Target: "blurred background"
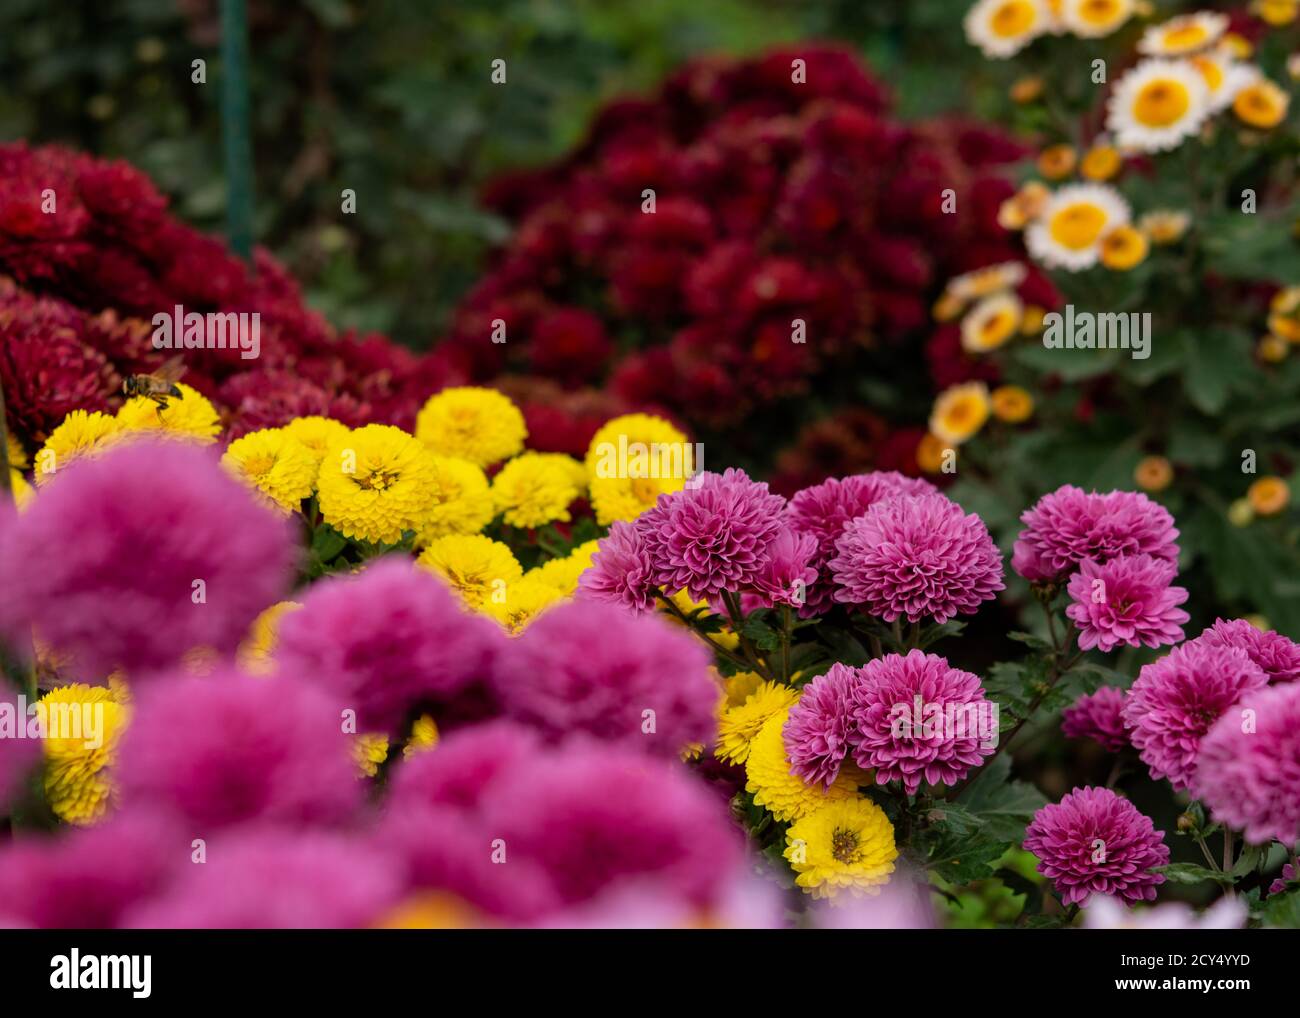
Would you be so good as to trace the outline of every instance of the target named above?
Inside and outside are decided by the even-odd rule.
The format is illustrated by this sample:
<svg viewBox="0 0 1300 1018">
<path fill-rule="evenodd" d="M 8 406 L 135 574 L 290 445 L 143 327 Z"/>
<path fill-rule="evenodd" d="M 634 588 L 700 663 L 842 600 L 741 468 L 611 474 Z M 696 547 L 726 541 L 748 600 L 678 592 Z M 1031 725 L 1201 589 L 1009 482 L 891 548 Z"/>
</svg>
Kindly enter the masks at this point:
<svg viewBox="0 0 1300 1018">
<path fill-rule="evenodd" d="M 606 0 L 493 0 L 484 4 L 434 0 L 274 0 L 249 0 L 255 235 L 300 278 L 311 304 L 339 326 L 380 331 L 413 348 L 427 349 L 481 269 L 486 250 L 509 234 L 507 223 L 480 208 L 475 195 L 492 174 L 546 163 L 579 143 L 595 109 L 614 95 L 647 91 L 686 58 L 705 52 L 748 54 L 774 44 L 812 37 L 831 38 L 855 47 L 894 90 L 895 109 L 904 117 L 924 117 L 955 110 L 984 117 L 1006 112 L 1008 68 L 985 61 L 964 39 L 960 25 L 968 0 L 729 0 L 611 3 Z M 106 0 L 55 9 L 45 0 L 6 0 L 0 12 L 0 141 L 61 142 L 100 156 L 129 159 L 170 195 L 174 212 L 203 230 L 222 231 L 226 204 L 220 117 L 219 0 Z M 365 214 L 341 217 L 339 193 L 354 188 Z M 491 84 L 491 61 L 507 60 L 509 88 Z M 191 63 L 206 60 L 207 84 L 191 83 Z"/>
</svg>

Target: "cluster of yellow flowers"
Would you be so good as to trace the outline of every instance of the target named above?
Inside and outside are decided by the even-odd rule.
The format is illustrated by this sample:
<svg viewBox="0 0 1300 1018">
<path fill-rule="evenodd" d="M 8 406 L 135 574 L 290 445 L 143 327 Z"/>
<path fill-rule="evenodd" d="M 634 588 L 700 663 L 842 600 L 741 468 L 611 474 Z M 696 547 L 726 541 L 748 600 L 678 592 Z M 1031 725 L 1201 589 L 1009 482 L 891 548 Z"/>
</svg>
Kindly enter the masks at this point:
<svg viewBox="0 0 1300 1018">
<path fill-rule="evenodd" d="M 1278 363 L 1286 359 L 1292 345 L 1300 345 L 1300 286 L 1291 286 L 1279 290 L 1272 299 L 1268 319 L 1268 333 L 1260 340 L 1257 349 L 1260 359 L 1269 363 Z"/>
<path fill-rule="evenodd" d="M 858 792 L 858 787 L 869 783 L 870 776 L 851 765 L 844 765 L 828 789 L 809 784 L 793 773 L 781 732 L 801 692 L 784 684 L 764 680 L 752 673 L 741 673 L 728 678 L 719 711 L 718 740 L 713 754 L 722 761 L 745 766 L 747 792 L 777 820 L 789 823 L 784 854 L 796 873 L 796 883 L 815 898 L 834 897 L 846 890 L 853 894 L 873 893 L 887 882 L 898 855 L 893 827 L 881 808 Z"/>
</svg>

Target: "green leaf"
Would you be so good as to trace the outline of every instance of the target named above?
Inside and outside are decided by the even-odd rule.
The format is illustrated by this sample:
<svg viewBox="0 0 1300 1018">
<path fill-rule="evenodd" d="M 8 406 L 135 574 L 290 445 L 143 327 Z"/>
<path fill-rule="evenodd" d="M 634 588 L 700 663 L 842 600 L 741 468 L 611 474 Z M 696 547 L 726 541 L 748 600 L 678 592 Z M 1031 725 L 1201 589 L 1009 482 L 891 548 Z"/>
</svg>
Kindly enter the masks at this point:
<svg viewBox="0 0 1300 1018">
<path fill-rule="evenodd" d="M 1164 874 L 1170 883 L 1183 884 L 1196 884 L 1208 880 L 1218 883 L 1224 882 L 1224 878 L 1221 873 L 1193 863 L 1177 863 L 1164 866 L 1153 867 L 1153 871 Z"/>
<path fill-rule="evenodd" d="M 1047 803 L 1046 797 L 1028 782 L 1009 780 L 1011 761 L 1006 755 L 1000 755 L 982 769 L 973 781 L 964 789 L 959 797 L 960 804 L 981 820 L 989 836 L 1001 840 L 1019 843 L 1032 816 Z"/>
<path fill-rule="evenodd" d="M 1024 644 L 1038 651 L 1052 651 L 1052 645 L 1048 640 L 1031 633 L 1020 631 L 1012 631 L 1007 634 L 1010 639 Z"/>
</svg>

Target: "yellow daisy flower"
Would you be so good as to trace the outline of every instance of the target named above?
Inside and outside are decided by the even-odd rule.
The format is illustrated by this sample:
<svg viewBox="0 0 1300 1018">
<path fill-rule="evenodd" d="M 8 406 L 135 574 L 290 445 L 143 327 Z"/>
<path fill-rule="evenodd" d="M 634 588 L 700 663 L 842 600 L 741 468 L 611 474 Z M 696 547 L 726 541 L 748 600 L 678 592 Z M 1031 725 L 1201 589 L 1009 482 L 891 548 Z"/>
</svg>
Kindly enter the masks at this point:
<svg viewBox="0 0 1300 1018">
<path fill-rule="evenodd" d="M 123 430 L 117 419 L 110 415 L 97 411 L 74 410 L 52 431 L 35 458 L 34 479 L 38 485 L 43 485 L 60 471 L 80 459 L 98 454 L 122 437 Z"/>
<path fill-rule="evenodd" d="M 321 463 L 306 446 L 289 436 L 283 428 L 268 428 L 249 433 L 231 443 L 222 457 L 222 464 L 228 472 L 258 493 L 262 502 L 287 513 L 300 510 L 302 501 L 312 495 Z"/>
<path fill-rule="evenodd" d="M 730 706 L 722 711 L 719 719 L 718 738 L 714 753 L 716 758 L 741 765 L 748 759 L 753 741 L 769 718 L 778 712 L 786 711 L 799 700 L 799 692 L 789 686 L 773 682 L 763 682 L 740 705 Z"/>
<path fill-rule="evenodd" d="M 1103 143 L 1092 146 L 1085 154 L 1081 163 L 1080 172 L 1084 178 L 1094 181 L 1104 181 L 1112 178 L 1122 169 L 1123 161 L 1120 151 L 1111 145 Z"/>
<path fill-rule="evenodd" d="M 552 457 L 534 452 L 526 452 L 507 462 L 492 480 L 491 490 L 494 507 L 508 525 L 521 528 L 535 528 L 556 520 L 567 521 L 571 519 L 567 508 L 580 493 L 573 481 L 573 473 Z"/>
<path fill-rule="evenodd" d="M 606 526 L 616 520 L 630 521 L 654 505 L 660 495 L 684 489 L 687 474 L 700 466 L 693 462 L 694 452 L 685 435 L 665 420 L 655 416 L 638 413 L 614 418 L 601 427 L 592 438 L 585 459 L 592 505 L 598 522 Z"/>
<path fill-rule="evenodd" d="M 484 609 L 494 596 L 501 602 L 509 586 L 522 579 L 522 569 L 507 545 L 481 535 L 447 535 L 431 541 L 418 558 L 418 563 L 442 576 L 457 591 L 468 606 L 475 609 Z"/>
<path fill-rule="evenodd" d="M 1266 476 L 1258 479 L 1249 486 L 1247 493 L 1247 500 L 1256 514 L 1263 516 L 1277 515 L 1289 504 L 1290 496 L 1289 486 L 1284 479 L 1274 476 Z"/>
<path fill-rule="evenodd" d="M 387 758 L 389 749 L 389 739 L 382 733 L 361 733 L 354 737 L 351 748 L 353 757 L 361 776 L 373 778 L 377 775 L 379 768 Z"/>
<path fill-rule="evenodd" d="M 1014 55 L 1051 27 L 1051 14 L 1045 0 L 978 0 L 967 12 L 963 23 L 967 40 L 977 46 L 987 58 L 1004 59 Z"/>
<path fill-rule="evenodd" d="M 1060 23 L 1065 30 L 1080 38 L 1097 38 L 1110 35 L 1124 24 L 1135 12 L 1138 0 L 1062 0 L 1059 11 Z"/>
<path fill-rule="evenodd" d="M 1233 111 L 1239 119 L 1250 126 L 1261 129 L 1269 129 L 1277 126 L 1286 118 L 1289 106 L 1289 95 L 1280 87 L 1267 79 L 1260 77 L 1237 92 L 1232 104 Z"/>
<path fill-rule="evenodd" d="M 219 414 L 211 402 L 191 387 L 183 383 L 175 383 L 182 396 L 168 398 L 166 408 L 160 408 L 151 398 L 139 396 L 127 400 L 119 409 L 116 416 L 119 427 L 124 431 L 138 431 L 159 432 L 169 437 L 179 437 L 197 441 L 201 444 L 214 444 L 222 427 Z"/>
<path fill-rule="evenodd" d="M 1182 56 L 1205 49 L 1221 39 L 1228 28 L 1229 18 L 1223 13 L 1202 11 L 1173 18 L 1147 29 L 1138 43 L 1139 52 L 1154 56 Z"/>
<path fill-rule="evenodd" d="M 1131 225 L 1121 225 L 1108 232 L 1101 240 L 1101 261 L 1107 268 L 1117 271 L 1128 271 L 1144 261 L 1148 253 L 1148 242 L 1144 234 Z"/>
<path fill-rule="evenodd" d="M 1024 306 L 1020 299 L 1012 293 L 1000 293 L 981 299 L 964 317 L 961 324 L 961 341 L 963 349 L 972 353 L 984 353 L 1000 347 L 1017 332 L 1022 320 Z"/>
<path fill-rule="evenodd" d="M 38 701 L 36 710 L 42 726 L 45 763 L 44 786 L 47 800 L 53 812 L 66 822 L 79 825 L 92 824 L 105 816 L 116 800 L 116 789 L 110 777 L 118 743 L 129 719 L 129 709 L 119 701 L 111 689 L 78 683 L 53 689 Z"/>
<path fill-rule="evenodd" d="M 1158 59 L 1147 59 L 1125 74 L 1116 84 L 1107 106 L 1107 127 L 1121 148 L 1148 153 L 1173 149 L 1198 131 L 1212 111 L 1209 89 L 1201 72 L 1189 62 Z"/>
<path fill-rule="evenodd" d="M 978 432 L 987 420 L 991 409 L 988 387 L 982 382 L 968 382 L 951 387 L 939 395 L 934 404 L 929 424 L 930 432 L 939 439 L 951 445 L 960 445 Z"/>
<path fill-rule="evenodd" d="M 1013 385 L 1003 385 L 994 389 L 990 396 L 990 404 L 993 415 L 1003 422 L 1015 424 L 1024 422 L 1032 415 L 1034 407 L 1032 396 L 1024 388 Z"/>
<path fill-rule="evenodd" d="M 302 444 L 313 456 L 318 467 L 325 457 L 330 445 L 346 437 L 350 432 L 350 428 L 338 421 L 318 415 L 312 415 L 295 418 L 281 428 L 286 435 Z"/>
<path fill-rule="evenodd" d="M 481 611 L 493 618 L 510 634 L 517 635 L 540 614 L 554 604 L 565 598 L 558 589 L 533 577 L 523 576 L 490 595 L 480 606 Z"/>
<path fill-rule="evenodd" d="M 435 493 L 435 470 L 433 458 L 424 445 L 402 430 L 389 425 L 370 424 L 353 431 L 332 443 L 322 463 L 318 483 L 318 503 L 324 519 L 345 536 L 373 542 L 396 543 L 402 540 L 404 531 L 417 531 L 423 526 Z"/>
<path fill-rule="evenodd" d="M 284 616 L 301 608 L 302 603 L 286 600 L 272 605 L 261 612 L 254 620 L 247 635 L 237 649 L 236 658 L 241 669 L 251 675 L 271 675 L 276 669 L 274 654 L 278 644 L 278 634 L 280 623 Z"/>
<path fill-rule="evenodd" d="M 571 596 L 576 592 L 581 574 L 589 568 L 593 557 L 598 548 L 599 541 L 592 540 L 575 547 L 569 555 L 551 560 L 527 572 L 525 578 L 531 577 L 558 590 L 566 596 Z"/>
<path fill-rule="evenodd" d="M 502 461 L 522 450 L 527 433 L 524 419 L 518 408 L 504 395 L 496 390 L 476 387 L 452 387 L 435 394 L 424 405 L 417 416 L 416 436 L 435 453 L 465 459 L 483 468 Z"/>
<path fill-rule="evenodd" d="M 829 789 L 807 783 L 791 772 L 791 765 L 785 750 L 782 731 L 790 712 L 787 706 L 770 715 L 750 742 L 746 766 L 746 790 L 753 794 L 755 803 L 766 808 L 777 820 L 790 821 L 813 812 L 828 802 L 857 799 L 857 786 L 865 780 L 864 774 L 846 762 Z"/>
<path fill-rule="evenodd" d="M 888 882 L 898 855 L 893 826 L 881 808 L 867 798 L 854 798 L 828 803 L 797 820 L 787 831 L 784 855 L 796 873 L 796 883 L 816 898 L 833 898 L 846 890 L 855 896 L 879 894 L 879 888 Z"/>
<path fill-rule="evenodd" d="M 1169 460 L 1162 456 L 1152 455 L 1143 458 L 1137 465 L 1134 472 L 1135 483 L 1144 491 L 1155 493 L 1165 490 L 1172 482 L 1174 475 L 1173 468 Z"/>
<path fill-rule="evenodd" d="M 1032 255 L 1048 267 L 1077 271 L 1091 267 L 1100 257 L 1099 242 L 1108 231 L 1129 221 L 1130 213 L 1128 204 L 1116 190 L 1108 185 L 1089 183 L 1070 185 L 1059 190 L 1047 202 L 1038 220 L 1031 224 L 1026 232 L 1026 243 Z"/>
<path fill-rule="evenodd" d="M 480 532 L 492 519 L 495 513 L 488 480 L 483 470 L 470 461 L 454 457 L 433 455 L 434 470 L 432 503 L 420 530 L 419 540 L 422 545 L 447 534 L 474 534 Z"/>
</svg>

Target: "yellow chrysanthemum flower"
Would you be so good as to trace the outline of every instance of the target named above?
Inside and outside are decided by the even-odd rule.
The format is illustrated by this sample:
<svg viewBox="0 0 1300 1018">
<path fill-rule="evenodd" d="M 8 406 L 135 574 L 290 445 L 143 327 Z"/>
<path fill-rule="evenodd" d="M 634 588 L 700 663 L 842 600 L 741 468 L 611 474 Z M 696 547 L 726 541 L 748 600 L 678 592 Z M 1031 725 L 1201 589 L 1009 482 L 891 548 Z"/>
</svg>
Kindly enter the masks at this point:
<svg viewBox="0 0 1300 1018">
<path fill-rule="evenodd" d="M 518 408 L 504 395 L 496 390 L 476 387 L 452 387 L 437 393 L 426 402 L 417 416 L 416 436 L 437 454 L 469 460 L 482 468 L 513 456 L 521 450 L 528 435 L 524 419 Z"/>
<path fill-rule="evenodd" d="M 755 672 L 737 672 L 726 679 L 723 683 L 723 699 L 719 706 L 719 716 L 727 709 L 741 705 L 762 686 L 765 680 Z"/>
<path fill-rule="evenodd" d="M 1137 465 L 1134 472 L 1135 483 L 1143 490 L 1154 493 L 1162 491 L 1168 487 L 1172 481 L 1174 476 L 1173 468 L 1168 459 L 1162 456 L 1152 455 L 1143 458 Z"/>
<path fill-rule="evenodd" d="M 1284 479 L 1274 476 L 1266 476 L 1258 479 L 1249 486 L 1247 496 L 1250 505 L 1256 514 L 1263 516 L 1277 515 L 1289 504 L 1290 498 L 1289 486 Z"/>
<path fill-rule="evenodd" d="M 1032 415 L 1034 407 L 1032 396 L 1022 386 L 1004 385 L 997 388 L 990 394 L 990 403 L 993 415 L 1003 422 L 1015 424 L 1024 422 Z"/>
<path fill-rule="evenodd" d="M 988 418 L 991 409 L 988 388 L 983 382 L 969 382 L 950 387 L 938 396 L 934 404 L 929 424 L 931 433 L 951 445 L 959 445 L 972 437 L 981 429 Z"/>
<path fill-rule="evenodd" d="M 664 419 L 651 415 L 636 413 L 614 418 L 601 427 L 592 438 L 585 459 L 592 506 L 599 523 L 606 525 L 617 520 L 630 521 L 654 505 L 660 495 L 681 490 L 689 473 L 699 468 L 686 436 Z"/>
<path fill-rule="evenodd" d="M 10 486 L 16 507 L 21 511 L 25 510 L 35 496 L 35 491 L 19 470 L 11 468 L 9 475 Z"/>
<path fill-rule="evenodd" d="M 576 592 L 581 574 L 590 567 L 594 554 L 598 550 L 599 542 L 592 540 L 575 547 L 569 555 L 552 560 L 527 572 L 525 578 L 531 577 L 557 589 L 566 596 L 571 596 Z"/>
<path fill-rule="evenodd" d="M 1128 271 L 1145 260 L 1149 249 L 1146 236 L 1135 227 L 1128 225 L 1121 225 L 1110 231 L 1101 238 L 1100 256 L 1103 265 L 1114 271 Z"/>
<path fill-rule="evenodd" d="M 483 609 L 493 596 L 504 597 L 507 588 L 522 579 L 522 568 L 507 545 L 482 535 L 446 535 L 431 542 L 418 557 L 418 563 L 440 575 L 457 591 L 468 606 L 475 609 Z"/>
<path fill-rule="evenodd" d="M 535 618 L 552 605 L 565 598 L 558 589 L 535 578 L 524 576 L 517 580 L 506 584 L 491 594 L 480 606 L 482 611 L 493 618 L 509 633 L 516 636 Z"/>
<path fill-rule="evenodd" d="M 950 458 L 955 462 L 956 449 L 952 444 L 931 433 L 926 433 L 919 442 L 916 451 L 917 464 L 923 472 L 931 474 L 938 474 L 942 469 L 946 460 Z"/>
<path fill-rule="evenodd" d="M 319 505 L 323 518 L 345 536 L 373 542 L 398 543 L 406 531 L 418 531 L 425 521 L 436 490 L 434 459 L 423 444 L 396 426 L 373 424 L 359 428 L 331 444 L 321 467 L 317 484 Z"/>
<path fill-rule="evenodd" d="M 350 433 L 350 428 L 338 421 L 318 415 L 311 415 L 293 419 L 282 427 L 284 433 L 305 446 L 314 458 L 318 467 L 323 460 L 330 446 L 343 439 Z"/>
<path fill-rule="evenodd" d="M 416 753 L 425 751 L 436 747 L 440 739 L 440 734 L 435 721 L 430 715 L 425 714 L 416 719 L 412 727 L 411 733 L 403 750 L 403 757 L 407 758 Z"/>
<path fill-rule="evenodd" d="M 24 469 L 29 466 L 29 461 L 25 450 L 12 433 L 6 431 L 6 444 L 9 466 L 14 469 Z"/>
<path fill-rule="evenodd" d="M 799 700 L 799 692 L 791 687 L 776 682 L 763 682 L 741 705 L 729 707 L 722 711 L 719 720 L 717 744 L 714 753 L 718 759 L 742 765 L 748 759 L 753 741 L 768 720 L 777 713 L 786 711 Z"/>
<path fill-rule="evenodd" d="M 270 428 L 251 432 L 231 443 L 222 457 L 222 465 L 233 476 L 242 481 L 259 495 L 259 500 L 286 513 L 300 510 L 302 501 L 313 493 L 321 462 L 307 447 L 292 437 L 282 428 Z"/>
<path fill-rule="evenodd" d="M 1263 78 L 1259 78 L 1251 84 L 1241 89 L 1233 100 L 1232 108 L 1237 117 L 1250 126 L 1261 129 L 1269 129 L 1275 127 L 1285 119 L 1289 108 L 1289 95 L 1275 83 Z"/>
<path fill-rule="evenodd" d="M 1020 326 L 1024 310 L 1022 301 L 1013 293 L 999 293 L 981 299 L 964 317 L 960 325 L 962 349 L 972 353 L 984 353 L 1002 346 L 1016 333 Z"/>
<path fill-rule="evenodd" d="M 361 776 L 373 778 L 377 775 L 379 768 L 387 758 L 389 749 L 389 739 L 382 733 L 363 733 L 355 736 L 351 746 L 353 758 L 357 765 Z"/>
<path fill-rule="evenodd" d="M 771 715 L 750 742 L 746 766 L 746 790 L 753 794 L 755 803 L 766 808 L 778 820 L 790 821 L 804 816 L 833 801 L 857 799 L 857 785 L 865 780 L 863 773 L 850 764 L 845 763 L 829 789 L 807 783 L 791 772 L 791 765 L 784 746 L 782 731 L 790 713 L 788 706 Z"/>
<path fill-rule="evenodd" d="M 275 670 L 274 654 L 278 643 L 278 634 L 280 623 L 284 616 L 303 607 L 299 602 L 286 600 L 278 602 L 263 610 L 254 620 L 247 635 L 237 649 L 237 662 L 244 671 L 252 675 L 271 675 Z"/>
<path fill-rule="evenodd" d="M 477 534 L 490 522 L 496 513 L 488 480 L 483 470 L 474 463 L 454 457 L 433 455 L 434 473 L 434 490 L 431 505 L 419 532 L 419 543 L 423 545 L 439 537 L 451 534 Z"/>
<path fill-rule="evenodd" d="M 36 710 L 42 726 L 45 763 L 44 783 L 46 798 L 53 812 L 66 822 L 79 825 L 92 824 L 106 815 L 116 798 L 116 789 L 111 779 L 111 770 L 120 737 L 129 720 L 129 709 L 119 701 L 111 689 L 78 683 L 53 689 L 38 701 Z"/>
<path fill-rule="evenodd" d="M 580 493 L 573 481 L 573 474 L 553 457 L 533 452 L 526 452 L 507 462 L 492 480 L 491 490 L 494 506 L 508 525 L 523 528 L 535 528 L 557 520 L 570 521 L 568 507 Z"/>
<path fill-rule="evenodd" d="M 1122 154 L 1113 146 L 1108 144 L 1094 144 L 1083 157 L 1080 167 L 1080 173 L 1084 178 L 1094 181 L 1106 181 L 1115 176 L 1123 166 Z"/>
<path fill-rule="evenodd" d="M 202 444 L 214 444 L 221 429 L 220 417 L 212 403 L 193 388 L 183 383 L 175 383 L 182 395 L 178 397 L 168 397 L 166 408 L 160 408 L 151 398 L 139 396 L 127 400 L 117 412 L 116 418 L 121 430 L 160 432 L 169 437 L 178 437 L 197 441 Z"/>
<path fill-rule="evenodd" d="M 35 458 L 34 479 L 38 485 L 43 485 L 60 471 L 78 460 L 101 452 L 122 437 L 123 430 L 118 420 L 108 414 L 97 411 L 74 410 L 52 431 Z"/>
<path fill-rule="evenodd" d="M 879 888 L 888 882 L 898 855 L 893 826 L 881 808 L 869 799 L 855 798 L 849 800 L 830 802 L 796 821 L 787 831 L 784 855 L 796 873 L 796 883 L 816 898 L 832 898 L 847 890 L 854 896 L 879 894 Z"/>
</svg>

